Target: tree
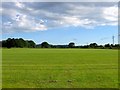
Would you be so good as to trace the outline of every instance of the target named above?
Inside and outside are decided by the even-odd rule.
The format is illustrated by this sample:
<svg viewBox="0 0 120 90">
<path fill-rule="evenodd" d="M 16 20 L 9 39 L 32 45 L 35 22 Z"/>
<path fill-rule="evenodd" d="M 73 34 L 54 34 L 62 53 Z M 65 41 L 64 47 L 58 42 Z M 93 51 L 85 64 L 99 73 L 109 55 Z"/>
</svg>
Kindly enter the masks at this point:
<svg viewBox="0 0 120 90">
<path fill-rule="evenodd" d="M 105 44 L 105 48 L 113 49 L 111 48 L 113 47 L 109 44 Z"/>
<path fill-rule="evenodd" d="M 68 46 L 70 48 L 71 48 L 75 47 L 75 43 L 74 42 L 70 42 Z"/>
<path fill-rule="evenodd" d="M 49 48 L 51 46 L 46 42 L 42 42 L 41 45 L 42 48 Z"/>
<path fill-rule="evenodd" d="M 2 41 L 0 41 L 0 49 L 2 46 Z"/>
<path fill-rule="evenodd" d="M 28 47 L 31 48 L 35 48 L 35 43 L 31 40 L 26 42 Z"/>
<path fill-rule="evenodd" d="M 8 38 L 6 41 L 6 46 L 7 48 L 11 48 L 12 47 L 11 42 L 11 38 Z"/>
<path fill-rule="evenodd" d="M 7 47 L 7 42 L 8 41 L 4 40 L 2 42 L 2 47 Z"/>
<path fill-rule="evenodd" d="M 25 47 L 34 48 L 36 44 L 31 40 L 29 41 L 25 40 L 21 38 L 17 39 L 11 38 L 13 39 L 9 38 L 7 40 L 3 40 L 2 43 L 2 47 L 8 47 L 6 48 L 17 47 L 24 48 Z"/>
<path fill-rule="evenodd" d="M 115 44 L 115 47 L 118 49 L 120 49 L 120 44 Z"/>
<path fill-rule="evenodd" d="M 96 48 L 98 46 L 97 43 L 91 43 L 89 46 L 92 48 Z"/>
<path fill-rule="evenodd" d="M 19 38 L 19 47 L 23 48 L 26 47 L 26 41 L 21 38 Z"/>
</svg>

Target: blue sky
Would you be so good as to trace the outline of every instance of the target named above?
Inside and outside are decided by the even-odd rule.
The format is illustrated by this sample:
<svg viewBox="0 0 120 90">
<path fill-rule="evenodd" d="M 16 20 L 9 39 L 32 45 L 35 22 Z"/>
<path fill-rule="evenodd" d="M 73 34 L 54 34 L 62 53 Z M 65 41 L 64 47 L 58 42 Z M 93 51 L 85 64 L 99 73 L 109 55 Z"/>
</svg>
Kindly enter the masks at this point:
<svg viewBox="0 0 120 90">
<path fill-rule="evenodd" d="M 26 39 L 33 40 L 38 44 L 39 44 L 44 41 L 46 41 L 50 43 L 51 44 L 67 44 L 70 42 L 74 42 L 77 44 L 75 45 L 80 45 L 89 44 L 95 42 L 99 44 L 104 44 L 108 43 L 112 44 L 112 37 L 114 34 L 115 38 L 115 43 L 118 43 L 118 28 L 117 24 L 118 20 L 117 15 L 118 17 L 118 10 L 117 3 L 113 2 L 109 3 L 96 3 L 91 3 L 89 2 L 85 3 L 78 2 L 80 3 L 72 3 L 74 2 L 68 3 L 62 2 L 57 3 L 53 2 L 50 3 L 46 2 L 18 2 L 4 2 L 1 9 L 0 10 L 2 14 L 2 39 L 13 38 L 22 38 Z"/>
</svg>

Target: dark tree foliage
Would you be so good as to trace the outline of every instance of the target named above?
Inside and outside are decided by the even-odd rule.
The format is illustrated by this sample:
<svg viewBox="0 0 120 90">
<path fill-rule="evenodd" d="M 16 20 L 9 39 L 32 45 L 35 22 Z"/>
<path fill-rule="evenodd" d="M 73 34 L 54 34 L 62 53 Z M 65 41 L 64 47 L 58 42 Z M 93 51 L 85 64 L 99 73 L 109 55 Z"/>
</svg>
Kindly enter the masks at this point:
<svg viewBox="0 0 120 90">
<path fill-rule="evenodd" d="M 4 40 L 2 42 L 2 47 L 7 47 L 7 42 L 8 41 Z"/>
<path fill-rule="evenodd" d="M 49 48 L 51 46 L 46 42 L 42 42 L 41 45 L 42 48 Z"/>
<path fill-rule="evenodd" d="M 112 45 L 108 44 L 105 44 L 105 48 L 107 48 L 112 49 L 113 45 L 111 44 Z"/>
<path fill-rule="evenodd" d="M 120 44 L 113 44 L 115 45 L 111 44 L 99 45 L 96 43 L 90 43 L 89 45 L 75 46 L 75 43 L 73 42 L 71 42 L 67 45 L 54 45 L 50 44 L 47 42 L 43 42 L 40 44 L 37 45 L 33 42 L 35 41 L 29 40 L 25 40 L 21 38 L 17 39 L 13 38 L 7 38 L 9 39 L 0 41 L 0 47 L 13 48 L 11 47 L 20 48 L 86 48 L 87 50 L 87 48 L 102 49 L 120 49 Z"/>
<path fill-rule="evenodd" d="M 2 47 L 12 48 L 13 47 L 26 48 L 24 47 L 33 48 L 35 47 L 35 43 L 34 42 L 30 40 L 30 41 L 22 39 L 22 38 L 17 39 L 11 38 L 13 39 L 9 38 L 7 40 L 3 40 L 2 43 Z"/>
<path fill-rule="evenodd" d="M 115 44 L 114 47 L 115 48 L 116 46 L 119 50 L 120 48 L 120 44 Z"/>
<path fill-rule="evenodd" d="M 0 41 L 0 47 L 2 47 L 2 41 Z"/>
<path fill-rule="evenodd" d="M 36 47 L 35 43 L 31 40 L 26 42 L 28 47 L 31 48 L 35 48 Z"/>
<path fill-rule="evenodd" d="M 75 43 L 74 42 L 70 42 L 68 46 L 70 48 L 74 48 L 75 47 Z"/>
<path fill-rule="evenodd" d="M 6 44 L 7 48 L 11 48 L 12 46 L 12 41 L 9 37 L 6 41 Z M 4 47 L 4 46 L 3 45 L 3 47 Z"/>
<path fill-rule="evenodd" d="M 92 43 L 88 46 L 91 48 L 96 48 L 98 46 L 97 43 Z"/>
<path fill-rule="evenodd" d="M 68 45 L 51 45 L 52 48 L 68 48 Z"/>
</svg>

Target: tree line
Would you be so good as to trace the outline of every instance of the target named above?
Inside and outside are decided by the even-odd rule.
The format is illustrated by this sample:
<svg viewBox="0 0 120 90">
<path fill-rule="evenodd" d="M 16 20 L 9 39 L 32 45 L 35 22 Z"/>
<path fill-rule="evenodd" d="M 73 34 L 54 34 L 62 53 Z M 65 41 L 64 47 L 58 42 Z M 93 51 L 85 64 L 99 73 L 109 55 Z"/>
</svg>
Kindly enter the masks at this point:
<svg viewBox="0 0 120 90">
<path fill-rule="evenodd" d="M 13 39 L 9 38 L 7 40 L 3 40 L 2 43 L 2 47 L 13 48 L 11 47 L 15 47 L 18 48 L 16 47 L 23 48 L 35 48 L 36 47 L 36 43 L 35 45 L 34 41 L 30 40 L 25 40 L 21 38 L 17 39 L 11 38 Z"/>
<path fill-rule="evenodd" d="M 47 42 L 43 42 L 40 44 L 36 44 L 34 41 L 30 40 L 25 40 L 21 38 L 17 39 L 13 38 L 9 38 L 6 40 L 2 40 L 2 42 L 0 42 L 1 43 L 0 47 L 10 48 L 14 48 L 12 47 L 17 48 L 89 48 L 104 49 L 119 49 L 120 48 L 120 44 L 114 44 L 116 45 L 111 44 L 99 45 L 96 43 L 92 43 L 88 45 L 76 46 L 74 42 L 71 42 L 67 45 L 54 45 L 50 44 Z"/>
</svg>

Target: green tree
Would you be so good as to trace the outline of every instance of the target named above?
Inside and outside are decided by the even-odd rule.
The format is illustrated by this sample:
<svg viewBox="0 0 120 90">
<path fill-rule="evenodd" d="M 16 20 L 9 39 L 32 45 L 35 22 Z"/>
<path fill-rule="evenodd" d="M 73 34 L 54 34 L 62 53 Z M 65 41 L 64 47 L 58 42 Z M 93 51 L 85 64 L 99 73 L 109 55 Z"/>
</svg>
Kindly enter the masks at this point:
<svg viewBox="0 0 120 90">
<path fill-rule="evenodd" d="M 31 48 L 35 48 L 35 43 L 31 40 L 26 42 L 28 47 Z"/>
<path fill-rule="evenodd" d="M 75 43 L 74 42 L 70 42 L 68 46 L 70 48 L 71 48 L 75 47 Z"/>
<path fill-rule="evenodd" d="M 41 45 L 42 48 L 49 48 L 51 46 L 46 42 L 42 42 Z"/>
<path fill-rule="evenodd" d="M 109 44 L 105 44 L 105 48 L 113 49 L 111 48 L 113 47 Z"/>
<path fill-rule="evenodd" d="M 91 43 L 89 46 L 89 47 L 94 48 L 96 48 L 98 46 L 97 43 Z"/>
<path fill-rule="evenodd" d="M 7 42 L 8 41 L 4 40 L 2 42 L 2 47 L 7 47 Z"/>
<path fill-rule="evenodd" d="M 3 40 L 2 43 L 2 47 L 8 47 L 6 48 L 17 47 L 24 48 L 25 47 L 34 48 L 36 45 L 32 40 L 28 41 L 21 38 L 17 39 L 11 38 L 13 39 L 9 38 L 7 40 Z"/>
<path fill-rule="evenodd" d="M 12 47 L 11 42 L 11 38 L 8 38 L 6 41 L 6 46 L 7 48 L 11 48 Z"/>
</svg>

